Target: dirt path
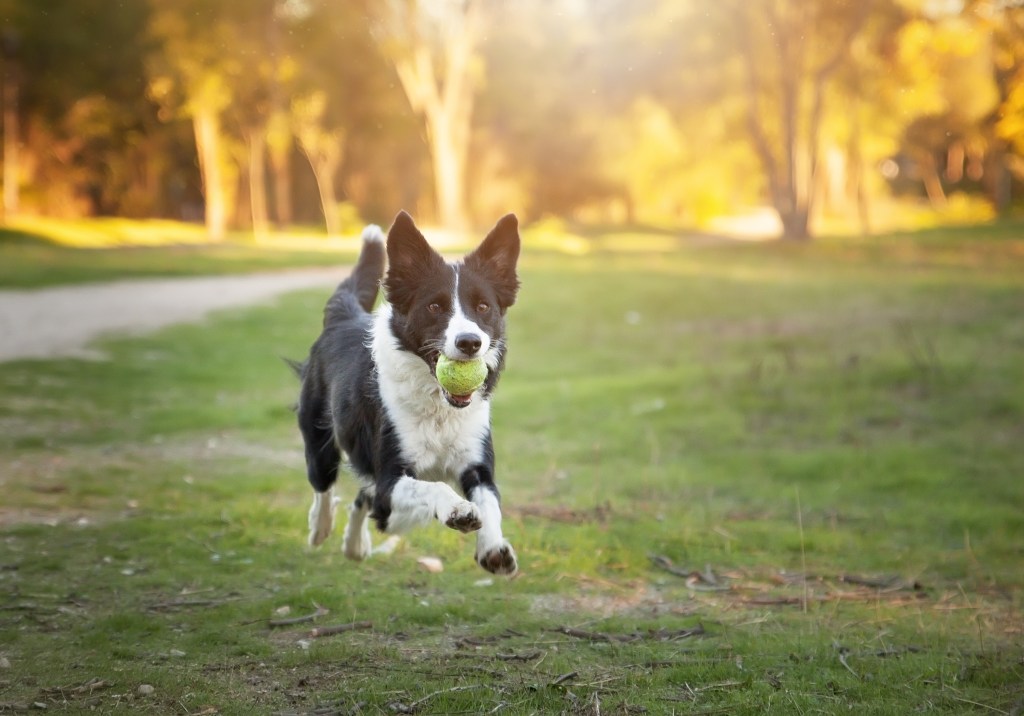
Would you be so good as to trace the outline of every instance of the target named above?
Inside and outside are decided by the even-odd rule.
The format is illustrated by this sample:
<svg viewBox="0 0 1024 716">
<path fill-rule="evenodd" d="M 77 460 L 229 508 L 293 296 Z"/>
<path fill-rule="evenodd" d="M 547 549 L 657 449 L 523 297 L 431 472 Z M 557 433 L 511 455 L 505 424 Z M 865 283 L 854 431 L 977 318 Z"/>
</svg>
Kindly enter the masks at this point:
<svg viewBox="0 0 1024 716">
<path fill-rule="evenodd" d="M 286 292 L 309 288 L 329 289 L 345 276 L 345 270 L 333 268 L 245 275 L 132 280 L 31 290 L 0 290 L 0 362 L 28 358 L 76 357 L 101 358 L 103 353 L 89 347 L 96 339 L 107 335 L 144 333 L 177 323 L 200 321 L 212 311 L 261 303 Z"/>
</svg>

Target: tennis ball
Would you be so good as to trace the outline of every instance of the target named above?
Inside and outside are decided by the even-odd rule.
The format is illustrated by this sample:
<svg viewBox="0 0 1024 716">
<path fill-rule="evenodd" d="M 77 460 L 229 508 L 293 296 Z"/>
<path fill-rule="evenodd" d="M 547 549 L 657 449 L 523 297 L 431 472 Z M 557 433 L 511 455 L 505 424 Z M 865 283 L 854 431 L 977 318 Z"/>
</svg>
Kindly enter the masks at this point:
<svg viewBox="0 0 1024 716">
<path fill-rule="evenodd" d="M 435 370 L 436 377 L 441 386 L 450 394 L 454 396 L 466 396 L 478 389 L 486 380 L 488 369 L 483 359 L 479 358 L 467 361 L 453 360 L 442 354 L 438 359 Z"/>
</svg>

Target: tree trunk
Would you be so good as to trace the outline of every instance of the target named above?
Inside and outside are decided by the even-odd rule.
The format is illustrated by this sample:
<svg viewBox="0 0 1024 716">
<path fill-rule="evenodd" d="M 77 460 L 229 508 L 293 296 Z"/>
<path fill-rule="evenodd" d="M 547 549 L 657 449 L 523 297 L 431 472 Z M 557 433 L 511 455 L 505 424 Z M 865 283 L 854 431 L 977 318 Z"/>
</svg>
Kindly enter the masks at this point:
<svg viewBox="0 0 1024 716">
<path fill-rule="evenodd" d="M 268 152 L 273 179 L 274 212 L 277 227 L 289 226 L 293 220 L 291 162 L 293 146 L 293 135 L 290 126 L 290 119 L 285 109 L 277 108 L 272 112 L 266 128 L 265 142 Z"/>
<path fill-rule="evenodd" d="M 465 161 L 465 148 L 469 139 L 458 135 L 468 133 L 468 126 L 456 127 L 454 119 L 440 112 L 427 120 L 430 127 L 431 151 L 439 224 L 452 229 L 459 230 L 467 229 L 468 221 L 465 205 L 466 190 L 465 183 L 466 170 Z"/>
<path fill-rule="evenodd" d="M 249 149 L 249 188 L 253 233 L 258 238 L 265 236 L 268 229 L 268 219 L 265 162 L 265 151 L 266 147 L 265 132 L 263 126 L 248 131 Z"/>
<path fill-rule="evenodd" d="M 215 111 L 203 108 L 196 111 L 193 117 L 193 121 L 203 187 L 205 210 L 205 222 L 210 240 L 221 241 L 225 237 L 227 221 L 227 195 L 221 155 L 221 142 L 219 117 Z"/>
<path fill-rule="evenodd" d="M 782 238 L 787 240 L 804 241 L 810 239 L 809 224 L 809 211 L 807 206 L 803 205 L 794 208 L 788 211 L 779 210 L 780 219 L 783 227 L 783 234 Z"/>
<path fill-rule="evenodd" d="M 937 163 L 931 154 L 924 154 L 921 163 L 923 181 L 926 193 L 933 207 L 940 208 L 946 207 L 947 199 L 938 170 Z"/>
<path fill-rule="evenodd" d="M 870 2 L 862 2 L 844 28 L 841 37 L 831 43 L 829 55 L 814 66 L 808 52 L 809 43 L 818 39 L 819 19 L 813 12 L 814 4 L 794 0 L 778 4 L 771 2 L 753 3 L 748 0 L 736 0 L 732 3 L 742 55 L 747 95 L 747 123 L 753 145 L 768 181 L 772 204 L 782 222 L 784 239 L 807 240 L 810 236 L 810 223 L 818 183 L 820 131 L 824 109 L 824 91 L 826 83 L 845 59 L 853 39 L 865 22 Z M 766 50 L 764 56 L 755 56 L 758 47 L 773 48 L 775 53 Z M 808 101 L 806 90 L 809 84 L 811 94 Z"/>
<path fill-rule="evenodd" d="M 466 167 L 476 80 L 473 59 L 477 44 L 482 37 L 484 18 L 483 3 L 478 0 L 467 0 L 453 14 L 442 21 L 441 56 L 437 57 L 428 41 L 416 33 L 397 28 L 416 27 L 415 6 L 408 6 L 407 11 L 413 14 L 400 19 L 393 18 L 392 36 L 406 43 L 405 51 L 393 55 L 392 59 L 401 84 L 413 109 L 424 118 L 430 146 L 439 224 L 458 230 L 465 229 L 469 223 L 466 199 Z M 443 74 L 438 75 L 436 68 L 440 68 Z"/>
<path fill-rule="evenodd" d="M 291 146 L 283 149 L 271 148 L 269 154 L 273 178 L 275 219 L 278 227 L 287 227 L 292 223 L 293 219 L 291 177 Z"/>
<path fill-rule="evenodd" d="M 5 61 L 3 83 L 3 214 L 5 219 L 12 219 L 19 211 L 19 175 L 20 171 L 19 154 L 18 88 L 16 79 L 10 67 L 12 61 L 8 57 Z"/>
<path fill-rule="evenodd" d="M 871 235 L 870 209 L 867 189 L 865 180 L 866 174 L 863 153 L 863 137 L 859 109 L 855 107 L 852 112 L 852 127 L 847 149 L 848 183 L 848 195 L 855 200 L 861 236 L 867 236 Z"/>
<path fill-rule="evenodd" d="M 324 147 L 317 149 L 303 142 L 300 135 L 300 145 L 309 160 L 316 181 L 328 235 L 334 236 L 341 234 L 340 216 L 336 191 L 335 174 L 341 162 L 342 152 L 337 139 L 327 140 Z"/>
<path fill-rule="evenodd" d="M 314 171 L 317 183 L 328 235 L 335 236 L 340 234 L 340 218 L 334 178 L 334 173 L 338 163 L 321 160 L 315 164 Z"/>
</svg>

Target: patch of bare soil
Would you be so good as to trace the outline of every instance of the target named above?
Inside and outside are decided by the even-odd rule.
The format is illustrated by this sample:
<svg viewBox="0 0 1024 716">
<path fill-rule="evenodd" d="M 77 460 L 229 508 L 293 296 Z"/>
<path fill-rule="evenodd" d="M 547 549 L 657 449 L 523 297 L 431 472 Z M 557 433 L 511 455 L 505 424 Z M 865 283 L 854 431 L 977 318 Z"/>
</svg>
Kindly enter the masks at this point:
<svg viewBox="0 0 1024 716">
<path fill-rule="evenodd" d="M 346 276 L 344 270 L 331 268 L 231 276 L 128 280 L 97 284 L 78 285 L 32 290 L 0 290 L 0 362 L 21 359 L 43 359 L 59 357 L 102 359 L 104 355 L 89 345 L 106 335 L 144 333 L 177 323 L 200 321 L 213 311 L 241 307 L 263 302 L 284 293 L 308 288 L 331 287 Z"/>
</svg>

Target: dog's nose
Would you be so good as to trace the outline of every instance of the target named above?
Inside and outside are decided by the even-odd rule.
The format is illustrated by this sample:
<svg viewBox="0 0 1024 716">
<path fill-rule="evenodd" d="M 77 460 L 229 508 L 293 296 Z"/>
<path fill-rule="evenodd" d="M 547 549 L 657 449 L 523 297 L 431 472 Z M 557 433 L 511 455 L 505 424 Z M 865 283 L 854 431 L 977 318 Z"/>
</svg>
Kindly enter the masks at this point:
<svg viewBox="0 0 1024 716">
<path fill-rule="evenodd" d="M 480 350 L 482 343 L 481 339 L 477 334 L 469 333 L 457 334 L 455 341 L 456 346 L 464 355 L 472 357 Z"/>
</svg>

